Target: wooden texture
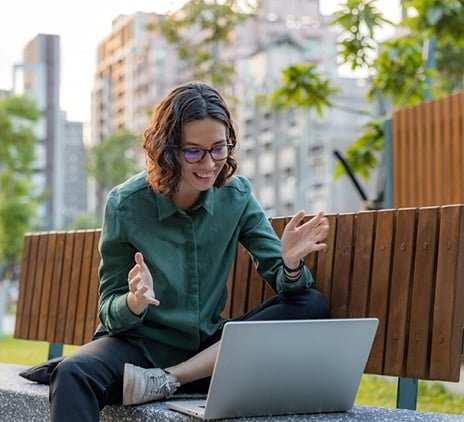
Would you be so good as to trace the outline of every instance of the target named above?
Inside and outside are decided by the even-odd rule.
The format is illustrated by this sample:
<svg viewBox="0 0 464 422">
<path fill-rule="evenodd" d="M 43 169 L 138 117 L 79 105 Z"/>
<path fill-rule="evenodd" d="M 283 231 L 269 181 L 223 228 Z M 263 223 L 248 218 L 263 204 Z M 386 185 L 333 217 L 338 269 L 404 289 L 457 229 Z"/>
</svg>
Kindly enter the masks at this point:
<svg viewBox="0 0 464 422">
<path fill-rule="evenodd" d="M 464 92 L 458 92 L 447 97 L 433 100 L 416 106 L 399 109 L 394 112 L 392 118 L 392 203 L 395 208 L 433 206 L 447 204 L 456 204 L 464 202 L 464 168 L 461 164 L 464 160 Z"/>
<path fill-rule="evenodd" d="M 464 321 L 464 211 L 464 204 L 438 207 L 408 208 L 328 215 L 330 226 L 326 250 L 308 256 L 305 261 L 315 278 L 315 286 L 326 296 L 333 318 L 379 317 L 379 325 L 365 372 L 374 374 L 449 381 L 459 381 Z M 15 337 L 68 344 L 82 344 L 90 340 L 97 324 L 98 274 L 99 256 L 97 247 L 101 230 L 26 233 L 21 270 Z M 228 300 L 222 315 L 236 317 L 253 308 L 274 293 L 261 279 L 249 254 L 242 246 L 238 245 L 235 259 L 228 278 Z M 289 218 L 283 217 L 269 220 L 280 237 Z"/>
<path fill-rule="evenodd" d="M 25 235 L 23 256 L 21 268 L 15 330 L 15 338 L 37 340 L 67 344 L 81 344 L 90 341 L 97 324 L 98 276 L 99 255 L 97 246 L 100 235 L 100 230 L 31 233 Z"/>
</svg>

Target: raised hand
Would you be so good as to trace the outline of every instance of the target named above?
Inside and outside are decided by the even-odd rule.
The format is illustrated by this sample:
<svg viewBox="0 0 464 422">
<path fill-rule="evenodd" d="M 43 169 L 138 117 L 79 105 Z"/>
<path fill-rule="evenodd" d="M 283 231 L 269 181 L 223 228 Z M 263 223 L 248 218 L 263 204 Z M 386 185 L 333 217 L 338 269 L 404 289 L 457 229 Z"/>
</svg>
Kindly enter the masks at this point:
<svg viewBox="0 0 464 422">
<path fill-rule="evenodd" d="M 157 306 L 160 304 L 159 300 L 155 296 L 153 279 L 149 270 L 144 261 L 142 253 L 138 252 L 135 255 L 135 260 L 136 264 L 134 266 L 129 272 L 128 277 L 129 293 L 127 299 L 128 306 L 133 313 L 137 315 L 142 313 L 149 304 Z"/>
<path fill-rule="evenodd" d="M 281 245 L 282 257 L 286 266 L 293 268 L 297 267 L 301 259 L 313 252 L 322 250 L 326 248 L 327 244 L 322 242 L 328 237 L 329 224 L 328 220 L 321 211 L 314 217 L 302 225 L 301 223 L 305 216 L 305 211 L 301 210 L 291 219 L 284 229 L 281 239 Z"/>
</svg>

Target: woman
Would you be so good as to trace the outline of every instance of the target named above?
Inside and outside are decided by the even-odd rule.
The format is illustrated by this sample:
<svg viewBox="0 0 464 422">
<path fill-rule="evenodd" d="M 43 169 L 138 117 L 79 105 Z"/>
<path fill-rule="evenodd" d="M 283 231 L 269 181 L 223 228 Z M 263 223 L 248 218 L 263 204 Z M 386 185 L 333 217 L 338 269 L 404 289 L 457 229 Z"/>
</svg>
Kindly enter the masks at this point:
<svg viewBox="0 0 464 422">
<path fill-rule="evenodd" d="M 252 195 L 250 183 L 242 177 L 233 176 L 238 166 L 234 155 L 237 144 L 236 133 L 227 106 L 219 93 L 207 84 L 193 81 L 174 88 L 155 108 L 143 141 L 148 169 L 111 190 L 107 200 L 100 244 L 101 252 L 99 314 L 101 323 L 92 342 L 83 346 L 57 366 L 52 375 L 50 385 L 51 420 L 97 421 L 100 410 L 108 403 L 135 404 L 168 398 L 176 391 L 206 391 L 211 376 L 223 325 L 226 321 L 221 315 L 227 296 L 226 282 L 235 253 L 237 242 L 241 242 L 254 258 L 259 273 L 278 294 L 238 320 L 307 319 L 328 317 L 328 308 L 321 294 L 310 287 L 314 280 L 302 260 L 307 254 L 324 249 L 329 223 L 322 213 L 301 225 L 305 211 L 298 212 L 284 230 L 281 241 L 276 236 L 261 207 Z"/>
</svg>

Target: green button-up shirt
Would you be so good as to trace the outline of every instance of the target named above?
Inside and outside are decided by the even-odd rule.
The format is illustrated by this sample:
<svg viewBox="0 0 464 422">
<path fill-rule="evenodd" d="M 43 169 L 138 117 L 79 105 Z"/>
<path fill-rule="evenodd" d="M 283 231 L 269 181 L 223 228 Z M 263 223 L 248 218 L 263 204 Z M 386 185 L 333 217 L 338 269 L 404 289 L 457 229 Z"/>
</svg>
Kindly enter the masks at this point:
<svg viewBox="0 0 464 422">
<path fill-rule="evenodd" d="M 283 273 L 280 243 L 262 208 L 252 194 L 250 183 L 243 177 L 235 176 L 223 187 L 210 189 L 203 194 L 198 204 L 188 211 L 182 211 L 169 199 L 158 194 L 148 187 L 145 173 L 140 173 L 112 190 L 107 200 L 100 244 L 101 261 L 99 273 L 100 283 L 99 316 L 101 323 L 97 331 L 123 336 L 141 347 L 145 354 L 155 365 L 163 367 L 179 363 L 198 350 L 201 344 L 223 326 L 226 320 L 220 315 L 224 308 L 227 296 L 227 278 L 235 256 L 237 242 L 241 242 L 254 258 L 259 273 L 275 291 L 301 290 L 310 286 L 313 280 L 307 267 L 296 282 L 288 282 Z M 126 302 L 128 291 L 127 274 L 134 264 L 135 251 L 141 251 L 153 277 L 155 294 L 160 301 L 160 306 L 149 305 L 142 315 L 136 316 L 129 309 Z"/>
</svg>

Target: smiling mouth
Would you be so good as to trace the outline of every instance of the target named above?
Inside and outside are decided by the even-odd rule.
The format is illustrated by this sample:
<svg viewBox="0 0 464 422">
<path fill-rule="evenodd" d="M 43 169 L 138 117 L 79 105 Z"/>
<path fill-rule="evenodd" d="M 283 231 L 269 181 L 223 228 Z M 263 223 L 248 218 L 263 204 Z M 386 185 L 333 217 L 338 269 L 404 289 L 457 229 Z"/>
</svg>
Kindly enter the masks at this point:
<svg viewBox="0 0 464 422">
<path fill-rule="evenodd" d="M 199 178 L 205 180 L 212 178 L 214 175 L 214 173 L 199 173 L 195 172 L 194 174 Z"/>
</svg>

